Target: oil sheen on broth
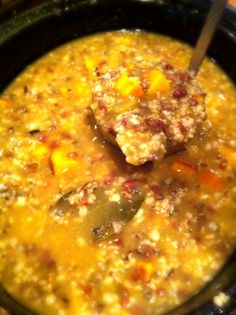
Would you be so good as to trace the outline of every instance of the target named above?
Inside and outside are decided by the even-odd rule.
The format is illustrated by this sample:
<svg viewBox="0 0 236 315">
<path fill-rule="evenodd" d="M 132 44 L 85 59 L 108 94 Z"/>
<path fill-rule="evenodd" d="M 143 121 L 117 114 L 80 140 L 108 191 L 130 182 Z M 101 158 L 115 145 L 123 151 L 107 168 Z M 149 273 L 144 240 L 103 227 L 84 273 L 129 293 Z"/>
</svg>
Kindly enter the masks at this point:
<svg viewBox="0 0 236 315">
<path fill-rule="evenodd" d="M 71 42 L 49 53 L 27 68 L 3 93 L 0 100 L 0 235 L 0 281 L 9 292 L 30 309 L 45 315 L 135 315 L 162 314 L 176 307 L 195 294 L 209 281 L 222 266 L 235 247 L 236 237 L 235 225 L 236 221 L 235 201 L 236 133 L 235 117 L 236 109 L 236 95 L 234 87 L 222 70 L 209 60 L 205 60 L 197 78 L 206 92 L 206 106 L 207 118 L 198 129 L 195 137 L 185 146 L 185 150 L 168 156 L 158 162 L 135 166 L 126 163 L 121 152 L 105 142 L 96 128 L 88 121 L 87 110 L 93 100 L 92 92 L 101 72 L 130 71 L 141 64 L 151 68 L 164 61 L 167 67 L 186 70 L 192 49 L 184 44 L 167 37 L 141 32 L 111 32 L 85 38 Z M 125 226 L 113 221 L 114 234 L 105 239 L 96 241 L 100 226 L 94 226 L 96 219 L 88 214 L 92 205 L 97 205 L 95 190 L 88 190 L 88 183 L 98 183 L 105 186 L 105 193 L 110 203 L 119 203 L 122 197 L 135 193 L 139 184 L 145 185 L 146 192 L 145 199 L 136 215 Z M 53 211 L 51 207 L 62 195 L 80 186 L 80 196 L 76 201 L 78 205 L 77 211 Z M 188 127 L 180 126 L 183 132 Z"/>
</svg>

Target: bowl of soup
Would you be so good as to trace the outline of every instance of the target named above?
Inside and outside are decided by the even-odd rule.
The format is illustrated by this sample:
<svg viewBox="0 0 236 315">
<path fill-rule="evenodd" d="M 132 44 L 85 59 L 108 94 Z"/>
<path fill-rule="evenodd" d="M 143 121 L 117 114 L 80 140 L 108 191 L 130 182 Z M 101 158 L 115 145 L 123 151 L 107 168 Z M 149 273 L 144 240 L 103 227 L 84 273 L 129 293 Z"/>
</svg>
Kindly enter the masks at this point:
<svg viewBox="0 0 236 315">
<path fill-rule="evenodd" d="M 14 314 L 105 315 L 204 314 L 230 314 L 235 305 L 235 298 L 236 190 L 236 132 L 235 121 L 236 105 L 235 76 L 236 70 L 235 53 L 236 41 L 235 16 L 232 11 L 226 10 L 205 60 L 196 78 L 203 92 L 194 98 L 187 89 L 192 79 L 186 71 L 196 41 L 209 7 L 205 1 L 124 1 L 60 1 L 45 3 L 7 22 L 0 30 L 0 89 L 0 128 L 1 132 L 0 145 L 0 277 L 1 289 L 0 304 Z M 127 121 L 125 114 L 135 110 L 137 103 L 144 107 L 146 98 L 159 96 L 165 89 L 173 96 L 173 101 L 162 99 L 161 116 L 150 121 L 154 135 L 168 135 L 167 130 L 180 137 L 191 134 L 187 143 L 181 149 L 166 155 L 162 160 L 134 165 L 125 159 L 124 155 L 104 138 L 96 124 L 89 119 L 88 110 L 100 96 L 96 105 L 102 112 L 106 112 L 106 102 L 115 96 L 118 100 L 113 115 L 123 115 L 120 125 L 135 124 L 137 120 Z M 204 97 L 205 105 L 204 119 L 196 127 L 189 117 L 177 121 L 180 101 L 197 113 Z M 140 140 L 144 130 L 139 128 L 139 147 L 132 151 L 133 156 L 146 148 Z M 141 76 L 148 69 L 149 81 Z M 175 83 L 170 80 L 173 72 L 177 75 Z"/>
</svg>

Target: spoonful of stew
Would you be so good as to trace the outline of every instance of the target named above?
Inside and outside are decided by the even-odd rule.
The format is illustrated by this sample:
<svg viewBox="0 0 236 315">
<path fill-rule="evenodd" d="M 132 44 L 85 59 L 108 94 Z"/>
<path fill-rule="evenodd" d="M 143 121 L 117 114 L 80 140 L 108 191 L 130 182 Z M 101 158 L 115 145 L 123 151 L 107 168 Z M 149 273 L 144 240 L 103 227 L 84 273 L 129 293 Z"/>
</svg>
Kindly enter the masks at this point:
<svg viewBox="0 0 236 315">
<path fill-rule="evenodd" d="M 194 137 L 198 128 L 206 118 L 205 107 L 205 94 L 199 83 L 195 78 L 210 42 L 227 1 L 223 0 L 214 0 L 207 19 L 191 59 L 188 71 L 176 69 L 168 62 L 162 60 L 154 66 L 146 63 L 145 68 L 140 61 L 140 66 L 120 67 L 118 71 L 106 72 L 98 71 L 93 93 L 93 103 L 90 110 L 98 127 L 107 141 L 120 148 L 126 158 L 127 162 L 133 165 L 141 165 L 148 161 L 159 161 L 167 154 L 178 151 L 179 148 L 183 148 L 186 143 Z"/>
</svg>

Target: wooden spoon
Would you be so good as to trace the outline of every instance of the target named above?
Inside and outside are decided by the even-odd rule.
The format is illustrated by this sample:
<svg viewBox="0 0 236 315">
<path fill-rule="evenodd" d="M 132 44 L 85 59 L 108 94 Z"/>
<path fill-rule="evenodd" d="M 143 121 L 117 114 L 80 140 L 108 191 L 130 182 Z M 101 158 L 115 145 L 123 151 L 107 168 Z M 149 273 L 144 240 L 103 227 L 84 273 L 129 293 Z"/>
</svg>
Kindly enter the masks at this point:
<svg viewBox="0 0 236 315">
<path fill-rule="evenodd" d="M 189 64 L 189 68 L 188 69 L 191 74 L 195 76 L 198 72 L 205 56 L 210 43 L 216 30 L 218 24 L 223 13 L 228 0 L 213 0 L 213 2 L 206 20 L 193 52 L 191 60 Z"/>
</svg>

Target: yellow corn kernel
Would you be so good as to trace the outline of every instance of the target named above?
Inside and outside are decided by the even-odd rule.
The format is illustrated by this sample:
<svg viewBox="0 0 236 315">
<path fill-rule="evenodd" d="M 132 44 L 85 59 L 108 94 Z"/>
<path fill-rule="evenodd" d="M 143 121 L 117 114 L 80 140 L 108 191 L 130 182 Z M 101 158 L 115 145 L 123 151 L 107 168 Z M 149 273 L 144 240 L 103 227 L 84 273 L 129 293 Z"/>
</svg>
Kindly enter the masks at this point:
<svg viewBox="0 0 236 315">
<path fill-rule="evenodd" d="M 148 95 L 152 95 L 158 93 L 156 92 L 163 93 L 169 91 L 171 87 L 170 83 L 167 79 L 165 75 L 160 71 L 156 69 L 152 69 L 148 74 L 148 80 L 150 84 L 148 89 L 147 92 Z"/>
<path fill-rule="evenodd" d="M 61 86 L 60 91 L 63 96 L 66 96 L 68 93 L 68 89 L 66 87 L 62 87 Z"/>
<path fill-rule="evenodd" d="M 82 83 L 77 81 L 73 86 L 72 88 L 74 93 L 76 94 L 76 96 L 84 99 L 84 103 L 85 107 L 89 106 L 87 105 L 90 100 L 92 101 L 92 95 L 91 90 L 87 88 L 85 84 Z M 95 74 L 90 74 L 93 75 L 95 76 Z"/>
<path fill-rule="evenodd" d="M 154 271 L 154 267 L 152 263 L 145 263 L 144 268 L 145 266 L 146 274 L 146 280 L 148 281 L 151 277 Z"/>
<path fill-rule="evenodd" d="M 222 156 L 228 160 L 232 165 L 236 165 L 236 152 L 232 150 L 232 149 L 227 146 L 223 145 L 225 146 L 222 146 L 220 151 Z"/>
<path fill-rule="evenodd" d="M 53 172 L 56 175 L 60 175 L 68 171 L 70 171 L 75 170 L 78 166 L 79 165 L 78 160 L 77 160 L 74 158 L 69 156 L 70 153 L 74 151 L 73 150 L 72 148 L 56 148 L 51 154 L 50 158 L 51 160 Z"/>
<path fill-rule="evenodd" d="M 36 158 L 40 159 L 44 157 L 48 154 L 49 150 L 49 149 L 46 145 L 42 144 L 36 144 L 34 148 L 33 149 L 33 154 Z"/>
<path fill-rule="evenodd" d="M 116 87 L 122 96 L 125 97 L 132 96 L 139 97 L 143 95 L 143 90 L 139 79 L 134 77 L 130 77 L 125 74 L 122 74 L 116 83 Z"/>
<path fill-rule="evenodd" d="M 96 66 L 97 66 L 99 62 L 97 57 L 92 56 L 89 56 L 85 57 L 85 58 L 84 62 L 87 69 L 87 70 L 92 71 L 93 71 Z"/>
</svg>

